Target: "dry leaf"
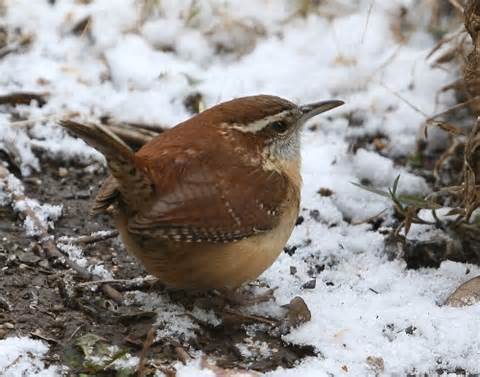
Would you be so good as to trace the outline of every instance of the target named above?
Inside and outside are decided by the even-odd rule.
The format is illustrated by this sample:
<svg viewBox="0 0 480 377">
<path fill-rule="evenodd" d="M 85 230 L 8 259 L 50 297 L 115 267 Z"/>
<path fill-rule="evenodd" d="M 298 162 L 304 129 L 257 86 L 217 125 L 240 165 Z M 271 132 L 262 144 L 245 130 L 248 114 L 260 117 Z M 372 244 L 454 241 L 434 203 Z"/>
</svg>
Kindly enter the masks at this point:
<svg viewBox="0 0 480 377">
<path fill-rule="evenodd" d="M 297 296 L 292 299 L 289 304 L 282 306 L 287 309 L 287 313 L 281 324 L 279 328 L 282 333 L 287 333 L 290 329 L 295 328 L 311 320 L 311 313 L 308 307 L 304 301 L 301 297 Z"/>
<path fill-rule="evenodd" d="M 471 279 L 459 286 L 446 300 L 445 305 L 456 307 L 460 307 L 474 305 L 480 301 L 480 276 Z"/>
</svg>

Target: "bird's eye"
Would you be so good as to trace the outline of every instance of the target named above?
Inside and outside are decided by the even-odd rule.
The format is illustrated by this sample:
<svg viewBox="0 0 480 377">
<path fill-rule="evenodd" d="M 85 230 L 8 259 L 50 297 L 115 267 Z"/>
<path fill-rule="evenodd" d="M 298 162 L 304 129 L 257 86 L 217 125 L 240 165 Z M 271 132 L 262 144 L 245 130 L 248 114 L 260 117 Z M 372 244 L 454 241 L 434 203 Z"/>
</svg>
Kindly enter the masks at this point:
<svg viewBox="0 0 480 377">
<path fill-rule="evenodd" d="M 283 121 L 275 121 L 270 124 L 271 129 L 275 131 L 275 132 L 279 134 L 283 134 L 287 131 L 288 127 L 287 123 Z"/>
</svg>

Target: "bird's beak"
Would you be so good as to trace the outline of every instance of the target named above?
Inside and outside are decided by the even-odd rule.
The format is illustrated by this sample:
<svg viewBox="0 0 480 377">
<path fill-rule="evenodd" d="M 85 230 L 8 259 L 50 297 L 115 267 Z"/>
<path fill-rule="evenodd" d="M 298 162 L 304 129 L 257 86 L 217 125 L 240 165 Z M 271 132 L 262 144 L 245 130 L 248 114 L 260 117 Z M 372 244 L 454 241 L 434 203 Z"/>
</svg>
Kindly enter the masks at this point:
<svg viewBox="0 0 480 377">
<path fill-rule="evenodd" d="M 344 102 L 340 100 L 330 100 L 326 101 L 322 101 L 305 105 L 299 106 L 299 108 L 302 114 L 299 123 L 304 123 L 311 118 L 319 114 L 330 110 L 340 106 L 344 104 Z"/>
</svg>

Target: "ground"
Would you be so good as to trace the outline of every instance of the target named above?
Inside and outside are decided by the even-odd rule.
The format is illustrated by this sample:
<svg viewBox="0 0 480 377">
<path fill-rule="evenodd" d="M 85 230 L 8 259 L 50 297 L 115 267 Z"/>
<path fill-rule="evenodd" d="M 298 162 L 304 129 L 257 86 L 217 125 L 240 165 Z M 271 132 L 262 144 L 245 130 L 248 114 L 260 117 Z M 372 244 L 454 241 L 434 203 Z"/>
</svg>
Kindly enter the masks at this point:
<svg viewBox="0 0 480 377">
<path fill-rule="evenodd" d="M 122 0 L 114 3 L 104 0 L 0 1 L 4 20 L 0 28 L 0 262 L 0 375 L 108 375 L 226 376 L 266 374 L 270 376 L 393 375 L 447 373 L 479 373 L 480 341 L 471 335 L 480 331 L 480 305 L 446 305 L 447 298 L 463 283 L 479 275 L 479 241 L 474 219 L 459 233 L 446 226 L 457 203 L 444 197 L 437 212 L 431 212 L 429 193 L 461 182 L 464 159 L 451 152 L 439 166 L 440 157 L 456 139 L 462 153 L 468 138 L 451 136 L 457 126 L 467 136 L 476 120 L 465 107 L 448 113 L 449 133 L 432 125 L 426 138 L 423 129 L 429 118 L 450 108 L 460 101 L 458 92 L 445 89 L 462 75 L 459 65 L 439 66 L 429 53 L 444 36 L 462 26 L 463 18 L 453 1 L 437 6 L 428 1 L 225 1 L 188 1 Z M 279 95 L 300 104 L 327 99 L 343 99 L 346 105 L 307 123 L 302 142 L 303 180 L 301 212 L 294 231 L 280 258 L 256 281 L 243 288 L 246 293 L 258 295 L 274 287 L 272 300 L 243 307 L 230 304 L 214 293 L 170 291 L 147 275 L 140 264 L 127 254 L 108 215 L 90 216 L 92 198 L 108 173 L 101 155 L 57 126 L 56 119 L 68 118 L 107 124 L 136 148 L 151 136 L 208 107 L 230 98 L 261 93 Z M 402 209 L 383 194 L 393 187 Z M 72 270 L 55 251 L 77 264 Z M 108 280 L 110 291 L 94 279 Z"/>
</svg>

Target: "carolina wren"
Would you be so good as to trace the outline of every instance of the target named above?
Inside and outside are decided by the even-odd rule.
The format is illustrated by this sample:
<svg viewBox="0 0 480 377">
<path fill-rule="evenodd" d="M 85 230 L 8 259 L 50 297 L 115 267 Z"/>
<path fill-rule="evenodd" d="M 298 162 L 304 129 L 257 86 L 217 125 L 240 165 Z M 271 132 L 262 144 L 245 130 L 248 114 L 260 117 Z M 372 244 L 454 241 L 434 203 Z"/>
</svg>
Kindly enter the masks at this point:
<svg viewBox="0 0 480 377">
<path fill-rule="evenodd" d="M 287 100 L 275 96 L 260 95 L 240 98 L 219 104 L 164 132 L 150 141 L 135 154 L 125 143 L 103 126 L 61 121 L 62 126 L 72 131 L 104 155 L 111 173 L 98 193 L 93 210 L 100 213 L 113 205 L 113 217 L 127 250 L 139 259 L 148 271 L 169 287 L 185 289 L 232 289 L 258 277 L 279 255 L 291 234 L 298 215 L 301 189 L 300 160 L 300 135 L 303 124 L 313 116 L 342 105 L 343 101 L 333 100 L 298 106 Z"/>
</svg>

